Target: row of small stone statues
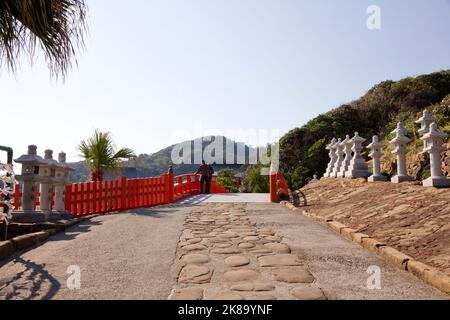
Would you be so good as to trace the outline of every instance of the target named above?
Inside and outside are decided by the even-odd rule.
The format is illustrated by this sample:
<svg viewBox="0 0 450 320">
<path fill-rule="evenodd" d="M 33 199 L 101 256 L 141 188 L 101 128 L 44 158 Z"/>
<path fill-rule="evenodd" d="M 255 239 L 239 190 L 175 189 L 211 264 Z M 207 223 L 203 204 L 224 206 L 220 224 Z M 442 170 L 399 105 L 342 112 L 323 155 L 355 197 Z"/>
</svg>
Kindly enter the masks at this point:
<svg viewBox="0 0 450 320">
<path fill-rule="evenodd" d="M 348 134 L 345 140 L 339 139 L 333 139 L 327 147 L 329 151 L 330 160 L 324 178 L 331 178 L 343 177 L 352 178 L 368 178 L 369 182 L 382 181 L 387 181 L 387 177 L 381 174 L 381 166 L 382 148 L 386 146 L 379 141 L 378 136 L 374 136 L 371 144 L 366 147 L 371 151 L 370 156 L 373 160 L 373 174 L 370 175 L 366 161 L 362 157 L 361 153 L 364 149 L 363 144 L 366 141 L 357 131 L 352 139 Z M 441 166 L 441 153 L 445 150 L 444 141 L 448 135 L 439 130 L 434 118 L 428 111 L 424 111 L 422 116 L 416 123 L 420 124 L 419 134 L 424 143 L 424 152 L 429 153 L 430 159 L 431 177 L 423 182 L 423 185 L 429 187 L 450 187 L 450 179 L 443 176 Z M 389 142 L 394 146 L 393 154 L 397 155 L 397 175 L 391 178 L 391 183 L 400 183 L 414 180 L 414 177 L 408 175 L 407 170 L 406 154 L 408 150 L 406 145 L 411 141 L 406 135 L 407 129 L 399 122 L 397 128 L 392 132 L 396 137 Z"/>
</svg>

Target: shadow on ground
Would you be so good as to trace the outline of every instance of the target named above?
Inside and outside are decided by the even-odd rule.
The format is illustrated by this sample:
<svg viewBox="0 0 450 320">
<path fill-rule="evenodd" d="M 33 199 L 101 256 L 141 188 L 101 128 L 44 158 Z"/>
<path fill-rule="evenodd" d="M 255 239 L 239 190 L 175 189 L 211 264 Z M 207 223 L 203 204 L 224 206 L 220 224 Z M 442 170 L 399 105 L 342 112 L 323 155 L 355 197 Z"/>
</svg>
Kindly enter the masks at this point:
<svg viewBox="0 0 450 320">
<path fill-rule="evenodd" d="M 59 282 L 49 273 L 46 270 L 44 264 L 38 264 L 32 261 L 23 259 L 20 256 L 13 259 L 14 264 L 19 264 L 24 270 L 11 278 L 5 279 L 0 279 L 0 300 L 10 300 L 19 299 L 30 300 L 39 298 L 45 300 L 51 299 L 57 293 L 61 286 Z"/>
</svg>

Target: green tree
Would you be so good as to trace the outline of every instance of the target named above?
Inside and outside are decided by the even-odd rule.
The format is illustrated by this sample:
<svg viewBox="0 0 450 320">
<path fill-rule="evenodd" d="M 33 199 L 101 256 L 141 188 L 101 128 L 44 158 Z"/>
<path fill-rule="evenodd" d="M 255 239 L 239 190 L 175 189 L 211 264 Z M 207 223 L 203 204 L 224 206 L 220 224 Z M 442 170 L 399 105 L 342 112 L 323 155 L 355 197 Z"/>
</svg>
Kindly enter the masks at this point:
<svg viewBox="0 0 450 320">
<path fill-rule="evenodd" d="M 84 0 L 0 0 L 0 65 L 6 64 L 10 70 L 15 71 L 20 54 L 26 53 L 32 62 L 35 55 L 37 45 L 43 52 L 52 74 L 65 76 L 67 71 L 71 66 L 75 53 L 75 49 L 83 46 L 83 35 L 86 30 L 85 21 L 87 8 Z"/>
<path fill-rule="evenodd" d="M 128 159 L 136 157 L 134 152 L 128 148 L 123 148 L 117 151 L 110 132 L 101 132 L 96 130 L 93 136 L 92 136 L 87 140 L 80 143 L 77 150 L 80 152 L 80 156 L 84 158 L 86 164 L 90 171 L 92 181 L 102 181 L 105 171 L 113 171 L 121 167 L 124 159 Z"/>
<path fill-rule="evenodd" d="M 237 177 L 235 171 L 231 169 L 227 168 L 222 170 L 218 173 L 217 181 L 224 187 L 230 191 L 230 192 L 235 193 L 239 191 L 237 183 Z"/>
<path fill-rule="evenodd" d="M 261 171 L 265 166 L 258 164 L 260 165 L 250 165 L 247 169 L 243 177 L 243 191 L 249 193 L 269 193 L 270 187 L 269 176 L 265 176 L 261 175 Z"/>
</svg>

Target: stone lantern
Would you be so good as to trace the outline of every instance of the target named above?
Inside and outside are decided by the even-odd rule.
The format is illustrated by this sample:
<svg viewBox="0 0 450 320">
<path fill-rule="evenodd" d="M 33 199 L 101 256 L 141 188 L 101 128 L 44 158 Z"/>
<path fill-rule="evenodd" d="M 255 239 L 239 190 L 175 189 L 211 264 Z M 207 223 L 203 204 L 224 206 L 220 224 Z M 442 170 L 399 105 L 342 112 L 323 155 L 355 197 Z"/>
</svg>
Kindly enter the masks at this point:
<svg viewBox="0 0 450 320">
<path fill-rule="evenodd" d="M 23 185 L 22 192 L 22 209 L 24 213 L 32 213 L 34 210 L 34 204 L 35 184 L 41 182 L 41 177 L 39 176 L 40 166 L 45 164 L 44 160 L 39 156 L 37 154 L 37 147 L 34 145 L 29 145 L 27 154 L 23 155 L 14 161 L 22 165 L 21 174 L 16 176 L 16 179 Z"/>
<path fill-rule="evenodd" d="M 423 112 L 423 116 L 415 122 L 417 123 L 415 124 L 419 124 L 421 127 L 418 131 L 421 137 L 422 135 L 422 138 L 425 134 L 429 133 L 430 129 L 430 125 L 435 122 L 435 117 L 430 114 L 427 110 L 424 110 Z M 424 154 L 426 151 L 427 147 L 426 143 L 427 143 L 424 139 Z"/>
<path fill-rule="evenodd" d="M 55 189 L 55 200 L 54 211 L 65 214 L 65 186 L 67 182 L 69 175 L 70 171 L 74 171 L 75 170 L 66 164 L 66 154 L 63 152 L 61 152 L 58 157 L 59 162 L 55 170 L 55 183 L 54 181 Z"/>
<path fill-rule="evenodd" d="M 352 140 L 350 137 L 350 135 L 346 135 L 344 141 L 341 142 L 344 152 L 344 159 L 341 165 L 341 169 L 339 171 L 337 175 L 337 177 L 345 177 L 345 174 L 347 171 L 351 161 L 352 161 L 352 157 L 353 153 L 352 149 L 353 145 Z"/>
<path fill-rule="evenodd" d="M 381 149 L 386 146 L 385 145 L 379 141 L 379 137 L 378 136 L 374 136 L 372 142 L 367 148 L 371 150 L 370 157 L 372 157 L 373 161 L 373 175 L 368 178 L 369 183 L 370 182 L 383 181 L 387 181 L 387 177 L 382 175 L 381 172 L 381 160 L 382 154 Z"/>
<path fill-rule="evenodd" d="M 444 140 L 448 135 L 440 131 L 435 123 L 430 124 L 430 131 L 422 137 L 422 141 L 426 142 L 427 148 L 425 151 L 430 155 L 430 159 L 431 177 L 423 182 L 424 187 L 450 187 L 450 179 L 442 175 L 441 160 L 441 154 L 445 149 L 443 146 Z"/>
<path fill-rule="evenodd" d="M 392 153 L 397 155 L 397 175 L 392 178 L 391 181 L 393 183 L 399 183 L 411 181 L 414 181 L 414 177 L 408 175 L 407 172 L 406 158 L 407 150 L 407 145 L 411 140 L 405 136 L 407 129 L 403 127 L 402 123 L 398 123 L 397 128 L 391 133 L 395 134 L 395 138 L 389 142 L 394 145 L 394 149 Z"/>
<path fill-rule="evenodd" d="M 334 168 L 335 163 L 337 159 L 336 152 L 336 145 L 337 141 L 334 137 L 331 142 L 326 147 L 326 149 L 330 151 L 329 153 L 330 161 L 328 165 L 327 169 L 324 175 L 325 178 L 330 176 Z"/>
<path fill-rule="evenodd" d="M 341 168 L 337 176 L 338 177 L 345 177 L 345 174 L 349 167 L 352 159 L 352 153 L 353 155 L 352 147 L 353 145 L 351 141 L 350 135 L 347 135 L 345 140 L 343 140 L 341 144 L 343 145 L 344 149 L 344 154 L 345 158 L 341 166 Z"/>
<path fill-rule="evenodd" d="M 340 171 L 343 163 L 345 159 L 345 155 L 344 150 L 345 146 L 342 143 L 342 139 L 339 138 L 336 144 L 336 161 L 332 172 L 330 176 L 334 178 L 337 178 L 338 174 Z"/>
<path fill-rule="evenodd" d="M 362 158 L 361 152 L 363 148 L 362 144 L 367 140 L 361 137 L 360 137 L 358 132 L 355 132 L 355 136 L 351 139 L 352 146 L 353 158 L 352 158 L 348 169 L 346 173 L 345 172 L 345 177 L 350 178 L 366 178 L 370 176 L 370 175 L 366 161 Z"/>
<path fill-rule="evenodd" d="M 39 174 L 41 177 L 40 203 L 40 211 L 47 212 L 52 212 L 51 203 L 51 195 L 53 190 L 53 186 L 55 182 L 55 173 L 58 166 L 58 162 L 53 159 L 53 150 L 46 150 L 44 158 L 44 164 L 40 166 Z"/>
</svg>

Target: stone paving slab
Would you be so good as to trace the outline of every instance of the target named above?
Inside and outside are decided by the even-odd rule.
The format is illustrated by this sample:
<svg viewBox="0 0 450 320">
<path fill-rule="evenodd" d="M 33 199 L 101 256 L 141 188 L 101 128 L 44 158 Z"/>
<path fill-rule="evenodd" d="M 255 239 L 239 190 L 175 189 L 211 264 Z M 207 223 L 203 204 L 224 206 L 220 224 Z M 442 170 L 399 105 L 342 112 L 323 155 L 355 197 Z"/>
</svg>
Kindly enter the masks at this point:
<svg viewBox="0 0 450 320">
<path fill-rule="evenodd" d="M 197 207 L 187 216 L 177 253 L 178 260 L 180 265 L 178 282 L 168 299 L 177 299 L 182 291 L 184 297 L 189 293 L 191 299 L 196 300 L 199 296 L 199 291 L 203 292 L 203 299 L 212 300 L 293 300 L 297 299 L 306 300 L 322 300 L 327 299 L 319 287 L 315 287 L 313 275 L 304 267 L 300 269 L 292 268 L 303 264 L 297 255 L 291 253 L 290 247 L 281 241 L 284 239 L 270 228 L 255 226 L 248 215 L 247 209 L 248 203 L 224 203 L 206 202 L 201 206 Z M 200 245 L 198 252 L 202 259 L 193 259 L 190 253 L 193 239 Z M 186 281 L 187 270 L 200 278 L 190 277 L 190 282 Z M 299 287 L 300 283 L 308 283 L 307 287 Z M 281 271 L 278 267 L 287 267 Z M 205 280 L 211 272 L 212 276 Z"/>
<path fill-rule="evenodd" d="M 169 299 L 173 298 L 181 290 L 192 292 L 191 299 L 197 299 L 201 290 L 204 300 L 315 300 L 338 299 L 447 299 L 448 296 L 425 284 L 408 273 L 400 271 L 373 254 L 367 252 L 324 227 L 277 204 L 261 203 L 204 203 L 193 209 L 187 216 L 177 252 L 180 275 L 178 283 L 174 287 Z M 198 253 L 202 255 L 201 264 L 207 268 L 202 269 L 204 273 L 208 271 L 213 273 L 208 281 L 200 281 L 183 284 L 183 271 L 190 256 L 185 250 L 193 240 L 203 246 Z M 367 286 L 368 267 L 378 266 L 381 270 L 382 290 L 369 290 Z"/>
</svg>

